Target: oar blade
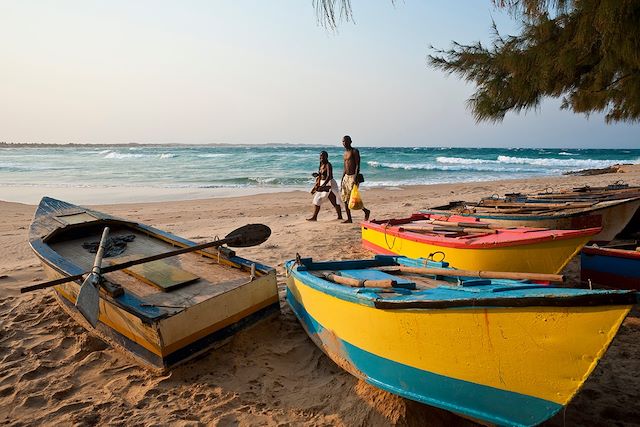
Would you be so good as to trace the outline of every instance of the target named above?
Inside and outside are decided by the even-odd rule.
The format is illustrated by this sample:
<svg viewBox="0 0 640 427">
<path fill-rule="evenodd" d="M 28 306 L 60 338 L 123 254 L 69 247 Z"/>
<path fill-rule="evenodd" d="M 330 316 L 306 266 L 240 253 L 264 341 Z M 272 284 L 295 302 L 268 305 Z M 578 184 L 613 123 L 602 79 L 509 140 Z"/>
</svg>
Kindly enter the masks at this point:
<svg viewBox="0 0 640 427">
<path fill-rule="evenodd" d="M 249 247 L 258 245 L 265 242 L 269 237 L 271 233 L 271 229 L 267 226 L 263 224 L 248 224 L 233 231 L 226 236 L 224 240 L 228 240 L 227 245 L 233 247 Z"/>
<path fill-rule="evenodd" d="M 85 280 L 82 285 L 76 301 L 76 307 L 89 323 L 94 327 L 97 325 L 99 314 L 99 302 L 98 277 L 92 272 Z"/>
</svg>

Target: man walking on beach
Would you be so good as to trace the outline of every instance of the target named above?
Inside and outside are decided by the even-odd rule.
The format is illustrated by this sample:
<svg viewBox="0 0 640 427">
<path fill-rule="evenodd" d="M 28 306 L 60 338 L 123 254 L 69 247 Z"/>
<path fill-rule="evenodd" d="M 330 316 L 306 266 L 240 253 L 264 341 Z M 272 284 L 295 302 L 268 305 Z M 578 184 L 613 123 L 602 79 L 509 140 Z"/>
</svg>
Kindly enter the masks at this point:
<svg viewBox="0 0 640 427">
<path fill-rule="evenodd" d="M 352 147 L 352 141 L 350 135 L 344 136 L 342 141 L 345 151 L 343 156 L 344 164 L 344 169 L 341 184 L 341 198 L 345 204 L 345 208 L 347 219 L 342 223 L 352 223 L 351 213 L 349 207 L 350 196 L 353 188 L 356 184 L 356 178 L 360 172 L 360 155 L 358 150 Z M 362 209 L 365 215 L 365 221 L 369 219 L 370 211 L 364 207 Z"/>
</svg>

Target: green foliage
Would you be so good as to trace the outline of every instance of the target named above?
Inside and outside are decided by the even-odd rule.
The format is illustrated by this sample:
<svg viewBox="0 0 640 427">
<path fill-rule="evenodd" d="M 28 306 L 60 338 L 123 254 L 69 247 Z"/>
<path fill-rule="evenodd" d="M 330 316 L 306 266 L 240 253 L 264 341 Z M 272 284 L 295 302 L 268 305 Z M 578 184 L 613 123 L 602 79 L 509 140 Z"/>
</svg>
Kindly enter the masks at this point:
<svg viewBox="0 0 640 427">
<path fill-rule="evenodd" d="M 607 122 L 628 121 L 640 121 L 640 0 L 492 0 L 496 7 L 508 9 L 513 16 L 522 20 L 522 33 L 516 36 L 502 37 L 494 26 L 492 46 L 486 47 L 480 43 L 465 45 L 454 42 L 450 50 L 438 50 L 428 57 L 432 65 L 447 72 L 457 74 L 478 86 L 477 90 L 467 102 L 477 121 L 502 121 L 508 111 L 519 112 L 537 108 L 545 97 L 562 98 L 562 108 L 585 114 L 604 111 Z M 312 0 L 321 24 L 334 30 L 340 20 L 352 20 L 350 0 Z"/>
<path fill-rule="evenodd" d="M 479 87 L 468 103 L 477 121 L 501 121 L 509 110 L 517 112 L 538 107 L 543 97 L 562 97 L 562 107 L 580 113 L 606 112 L 606 122 L 640 121 L 640 0 L 613 0 L 535 1 L 504 1 L 504 6 L 526 18 L 520 35 L 502 38 L 495 27 L 492 46 L 488 48 L 479 43 L 472 45 L 453 44 L 452 48 L 429 57 L 431 64 L 448 72 L 458 74 Z M 552 19 L 540 6 L 555 7 L 556 14 Z"/>
</svg>

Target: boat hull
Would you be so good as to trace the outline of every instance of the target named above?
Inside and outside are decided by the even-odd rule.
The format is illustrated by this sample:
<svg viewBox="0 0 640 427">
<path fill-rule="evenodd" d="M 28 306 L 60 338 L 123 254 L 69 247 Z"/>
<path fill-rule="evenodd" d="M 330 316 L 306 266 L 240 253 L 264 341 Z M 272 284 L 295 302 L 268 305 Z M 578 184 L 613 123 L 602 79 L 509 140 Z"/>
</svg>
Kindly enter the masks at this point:
<svg viewBox="0 0 640 427">
<path fill-rule="evenodd" d="M 287 301 L 311 338 L 334 362 L 347 371 L 370 384 L 400 396 L 477 419 L 501 425 L 536 425 L 550 418 L 569 402 L 595 367 L 632 305 L 617 305 L 593 307 L 460 307 L 448 309 L 382 309 L 348 300 L 320 289 L 291 270 L 287 285 Z"/>
<path fill-rule="evenodd" d="M 587 242 L 592 236 L 581 236 L 530 243 L 524 242 L 515 245 L 505 246 L 489 246 L 478 248 L 461 246 L 457 247 L 448 247 L 436 244 L 432 244 L 409 237 L 408 233 L 397 232 L 362 224 L 362 246 L 378 254 L 400 255 L 415 258 L 429 258 L 431 254 L 438 261 L 442 259 L 459 269 L 514 272 L 543 273 L 555 274 L 559 273 Z"/>
<path fill-rule="evenodd" d="M 590 282 L 611 288 L 640 290 L 640 251 L 632 250 L 619 250 L 606 248 L 590 247 L 584 247 L 581 253 L 581 281 L 586 284 Z"/>
<path fill-rule="evenodd" d="M 210 301 L 174 316 L 152 321 L 144 321 L 103 295 L 99 301 L 100 311 L 97 327 L 93 328 L 84 319 L 75 306 L 76 299 L 80 289 L 80 283 L 72 282 L 52 287 L 58 302 L 67 313 L 91 332 L 96 334 L 111 345 L 122 350 L 138 363 L 153 369 L 165 370 L 171 368 L 215 347 L 235 333 L 259 320 L 279 313 L 278 295 L 273 292 L 276 280 L 274 273 L 254 280 L 253 286 L 239 288 L 230 293 L 225 294 L 225 302 L 219 299 Z M 43 261 L 42 264 L 47 276 L 51 280 L 68 276 Z M 153 314 L 154 308 L 149 307 L 149 314 Z M 235 301 L 243 301 L 242 305 L 234 304 Z"/>
<path fill-rule="evenodd" d="M 53 291 L 64 310 L 90 331 L 127 354 L 144 366 L 162 370 L 168 369 L 218 345 L 225 338 L 265 317 L 280 312 L 275 269 L 237 256 L 230 249 L 222 247 L 183 254 L 160 264 L 142 264 L 146 268 L 135 271 L 118 270 L 101 275 L 108 285 L 100 288 L 99 298 L 99 317 L 95 328 L 90 325 L 75 307 L 82 281 L 71 281 L 52 287 Z M 136 259 L 169 251 L 175 248 L 195 246 L 193 242 L 143 224 L 124 220 L 54 199 L 43 197 L 30 228 L 30 245 L 43 266 L 48 278 L 55 279 L 81 275 L 90 270 L 95 256 L 85 247 L 85 243 L 99 239 L 105 226 L 110 228 L 110 236 L 128 239 L 124 251 L 125 258 L 117 258 L 119 254 L 113 255 L 102 264 L 116 264 L 127 259 Z M 188 282 L 179 283 L 184 274 L 190 278 Z M 171 290 L 162 286 L 174 286 Z"/>
<path fill-rule="evenodd" d="M 474 213 L 465 212 L 463 215 L 490 222 L 505 227 L 526 227 L 556 229 L 568 230 L 595 227 L 602 227 L 601 231 L 591 238 L 590 242 L 599 243 L 605 243 L 611 241 L 626 228 L 640 207 L 640 199 L 636 198 L 612 203 L 610 206 L 571 213 L 535 214 L 526 215 L 522 214 Z M 422 213 L 459 215 L 459 212 L 434 209 L 421 210 Z"/>
</svg>

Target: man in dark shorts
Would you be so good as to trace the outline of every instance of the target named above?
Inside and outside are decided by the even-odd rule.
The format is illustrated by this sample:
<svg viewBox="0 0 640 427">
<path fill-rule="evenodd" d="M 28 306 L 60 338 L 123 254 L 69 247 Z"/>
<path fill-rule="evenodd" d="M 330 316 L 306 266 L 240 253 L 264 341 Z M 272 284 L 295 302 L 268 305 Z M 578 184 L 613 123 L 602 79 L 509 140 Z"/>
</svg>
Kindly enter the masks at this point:
<svg viewBox="0 0 640 427">
<path fill-rule="evenodd" d="M 360 155 L 358 150 L 352 147 L 352 141 L 350 135 L 343 136 L 342 142 L 345 149 L 343 156 L 344 164 L 344 169 L 341 184 L 341 198 L 345 205 L 345 209 L 347 218 L 343 223 L 352 223 L 352 219 L 350 210 L 348 206 L 352 189 L 356 184 L 356 178 L 360 171 Z M 365 215 L 365 221 L 369 219 L 370 211 L 364 207 L 362 209 Z"/>
</svg>

